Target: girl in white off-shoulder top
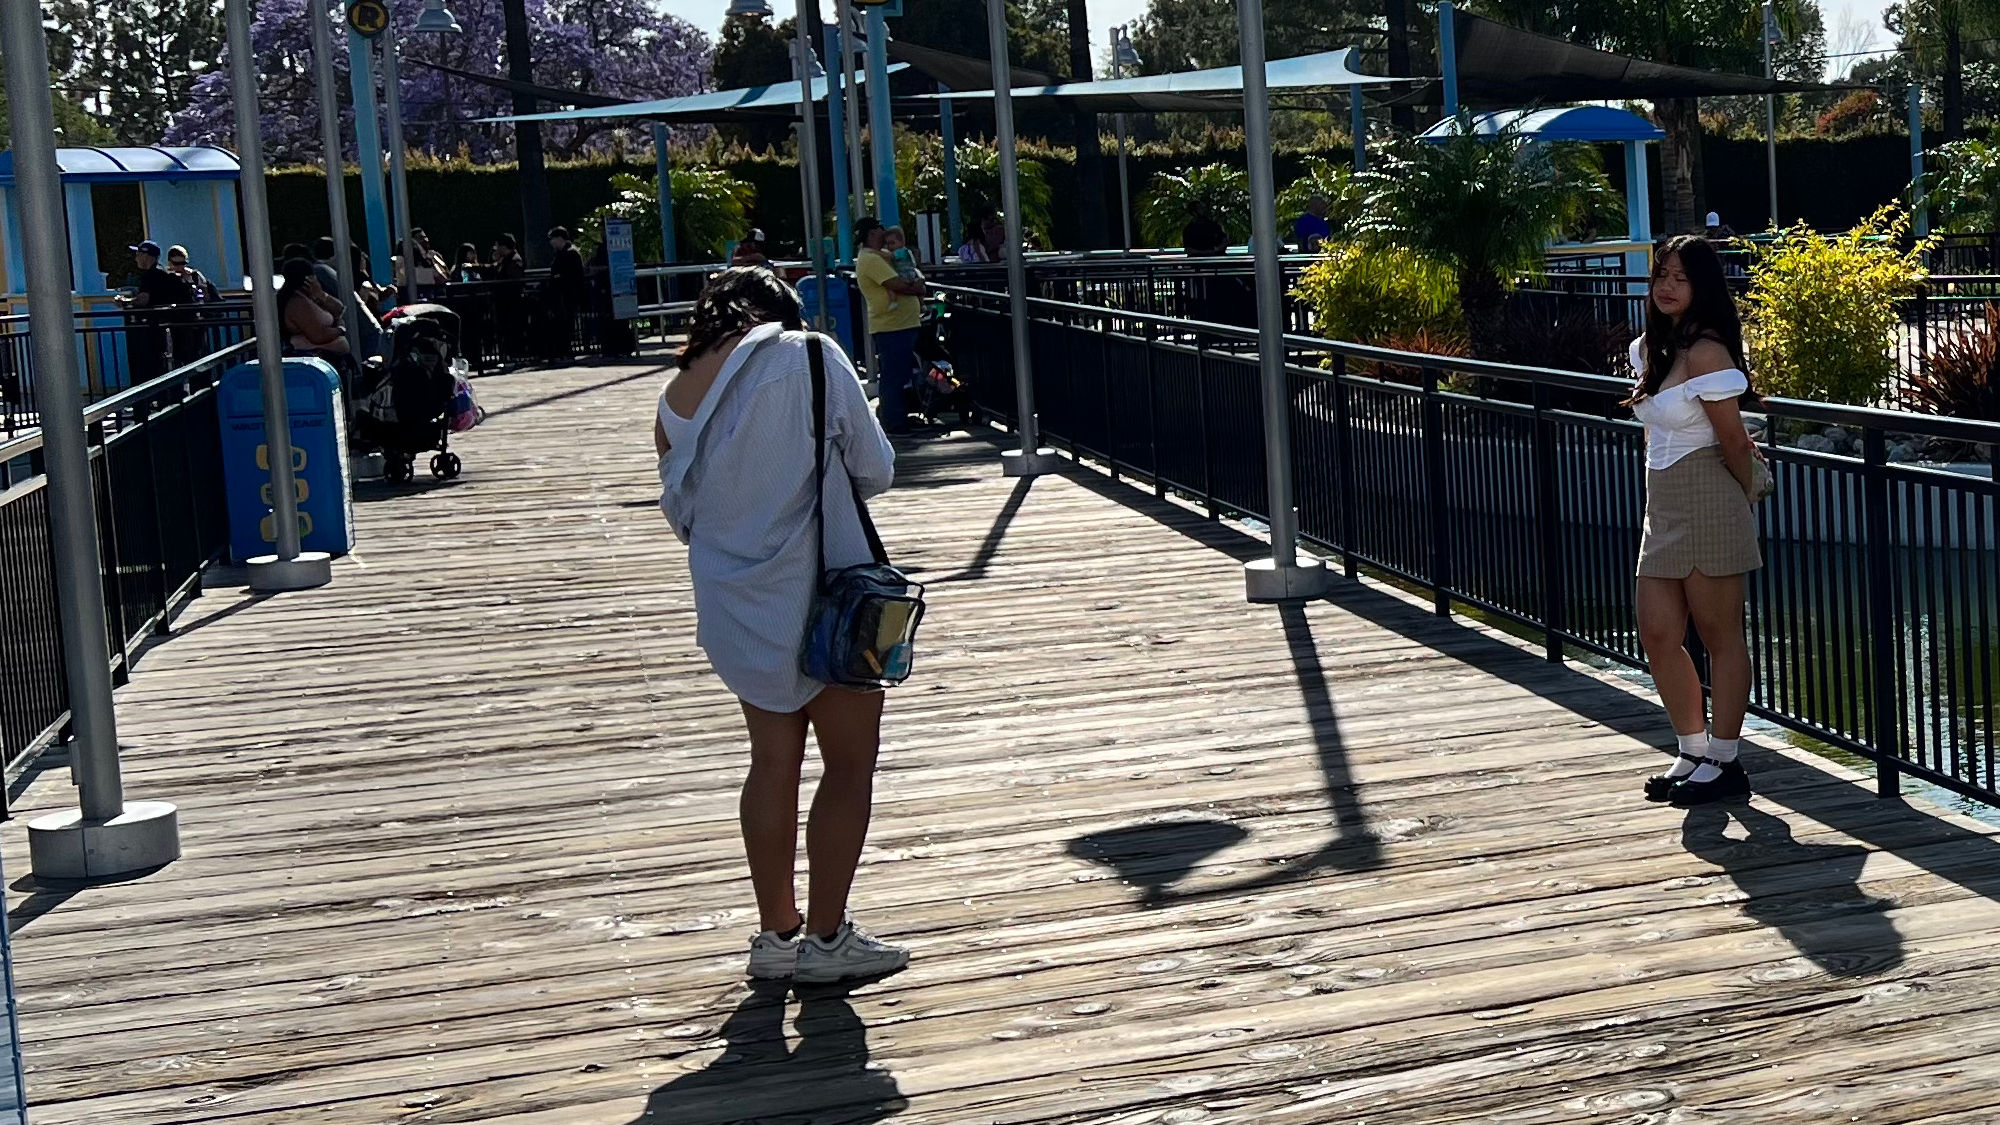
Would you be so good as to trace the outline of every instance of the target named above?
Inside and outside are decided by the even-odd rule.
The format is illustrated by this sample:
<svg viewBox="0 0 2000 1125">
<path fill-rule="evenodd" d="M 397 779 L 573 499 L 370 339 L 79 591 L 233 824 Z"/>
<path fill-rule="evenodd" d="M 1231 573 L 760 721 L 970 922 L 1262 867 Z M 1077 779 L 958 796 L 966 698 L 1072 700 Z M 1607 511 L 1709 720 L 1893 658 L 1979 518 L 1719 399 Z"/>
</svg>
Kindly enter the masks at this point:
<svg viewBox="0 0 2000 1125">
<path fill-rule="evenodd" d="M 1647 333 L 1631 347 L 1638 380 L 1630 405 L 1645 427 L 1647 446 L 1646 515 L 1636 574 L 1637 626 L 1655 683 L 1677 733 L 1678 755 L 1670 770 L 1646 780 L 1646 798 L 1687 806 L 1750 792 L 1737 750 L 1752 681 L 1744 627 L 1745 575 L 1762 565 L 1750 492 L 1756 454 L 1741 417 L 1739 403 L 1753 392 L 1744 368 L 1741 327 L 1720 258 L 1706 238 L 1687 236 L 1670 239 L 1656 256 L 1649 299 Z M 1700 677 L 1685 645 L 1691 621 L 1709 654 L 1712 727 L 1705 707 Z"/>
</svg>

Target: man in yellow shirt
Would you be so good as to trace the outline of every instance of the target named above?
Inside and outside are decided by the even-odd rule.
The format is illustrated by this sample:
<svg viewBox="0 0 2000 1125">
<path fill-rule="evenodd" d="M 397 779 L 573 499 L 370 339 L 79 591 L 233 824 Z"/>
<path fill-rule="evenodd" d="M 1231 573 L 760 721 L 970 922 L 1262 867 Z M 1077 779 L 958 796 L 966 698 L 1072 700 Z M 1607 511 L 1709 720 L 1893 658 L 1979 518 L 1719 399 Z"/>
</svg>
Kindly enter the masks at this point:
<svg viewBox="0 0 2000 1125">
<path fill-rule="evenodd" d="M 873 216 L 856 220 L 855 231 L 859 244 L 855 256 L 856 277 L 867 307 L 867 325 L 875 351 L 879 387 L 878 416 L 885 430 L 893 435 L 910 431 L 905 394 L 917 376 L 915 346 L 921 323 L 921 298 L 926 291 L 922 275 L 912 268 L 906 273 L 898 268 L 896 251 L 904 245 L 900 228 L 885 228 Z"/>
</svg>

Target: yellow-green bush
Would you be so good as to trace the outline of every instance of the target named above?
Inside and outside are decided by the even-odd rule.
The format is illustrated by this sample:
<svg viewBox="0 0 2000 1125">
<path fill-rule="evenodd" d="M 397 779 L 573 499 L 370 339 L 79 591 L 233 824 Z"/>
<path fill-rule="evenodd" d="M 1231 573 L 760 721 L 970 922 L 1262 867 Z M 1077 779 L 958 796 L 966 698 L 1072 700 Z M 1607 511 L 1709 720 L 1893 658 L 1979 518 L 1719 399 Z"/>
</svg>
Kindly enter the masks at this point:
<svg viewBox="0 0 2000 1125">
<path fill-rule="evenodd" d="M 1402 247 L 1337 243 L 1324 258 L 1306 268 L 1293 294 L 1311 309 L 1315 333 L 1325 338 L 1371 345 L 1390 345 L 1397 341 L 1455 337 L 1463 332 L 1458 286 L 1453 269 Z"/>
<path fill-rule="evenodd" d="M 1776 396 L 1859 404 L 1877 402 L 1895 370 L 1893 350 L 1899 325 L 1897 300 L 1914 293 L 1927 275 L 1921 259 L 1928 242 L 1907 251 L 1899 249 L 1909 232 L 1910 217 L 1892 204 L 1846 234 L 1823 235 L 1802 226 L 1781 230 L 1773 241 L 1758 250 L 1744 304 L 1746 347 L 1759 391 Z"/>
</svg>

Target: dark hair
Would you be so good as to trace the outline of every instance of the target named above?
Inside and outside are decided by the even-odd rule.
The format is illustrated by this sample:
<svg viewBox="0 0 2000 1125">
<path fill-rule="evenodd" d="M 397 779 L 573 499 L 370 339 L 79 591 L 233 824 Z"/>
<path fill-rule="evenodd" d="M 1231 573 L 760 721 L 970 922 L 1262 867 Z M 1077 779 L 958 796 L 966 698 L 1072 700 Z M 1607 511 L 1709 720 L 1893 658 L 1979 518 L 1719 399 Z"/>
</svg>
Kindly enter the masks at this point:
<svg viewBox="0 0 2000 1125">
<path fill-rule="evenodd" d="M 495 240 L 496 245 L 512 250 L 518 250 L 518 243 L 515 237 L 509 233 L 502 233 L 497 236 Z"/>
<path fill-rule="evenodd" d="M 312 262 L 298 256 L 289 256 L 281 265 L 280 272 L 284 280 L 276 298 L 279 315 L 283 317 L 284 309 L 293 297 L 300 295 L 305 284 L 316 277 Z"/>
<path fill-rule="evenodd" d="M 864 216 L 855 220 L 853 226 L 853 236 L 857 244 L 863 244 L 869 235 L 875 231 L 883 229 L 883 224 L 876 218 L 872 216 Z"/>
<path fill-rule="evenodd" d="M 336 244 L 330 236 L 324 236 L 315 241 L 313 251 L 315 260 L 332 260 L 336 254 Z"/>
<path fill-rule="evenodd" d="M 458 256 L 459 263 L 463 264 L 469 255 L 476 262 L 480 261 L 478 247 L 471 242 L 461 243 Z"/>
<path fill-rule="evenodd" d="M 280 262 L 288 262 L 292 260 L 305 260 L 309 262 L 312 256 L 310 250 L 305 244 L 296 242 L 285 245 L 279 256 Z"/>
<path fill-rule="evenodd" d="M 802 302 L 796 291 L 770 270 L 758 267 L 733 267 L 716 274 L 702 290 L 693 313 L 688 339 L 676 361 L 682 368 L 716 348 L 724 340 L 762 324 L 776 322 L 789 331 L 804 328 Z"/>
<path fill-rule="evenodd" d="M 1678 323 L 1659 309 L 1649 295 L 1641 364 L 1631 402 L 1657 394 L 1672 368 L 1676 355 L 1705 337 L 1721 342 L 1738 368 L 1747 371 L 1738 310 L 1727 283 L 1724 265 L 1713 244 L 1703 235 L 1684 235 L 1671 238 L 1656 247 L 1651 277 L 1658 279 L 1669 257 L 1677 258 L 1690 283 L 1690 304 Z M 1754 399 L 1753 392 L 1745 392 L 1745 401 Z"/>
<path fill-rule="evenodd" d="M 550 229 L 547 236 L 550 239 L 560 238 L 566 241 L 574 241 L 574 236 L 568 228 L 561 226 L 557 226 Z"/>
</svg>

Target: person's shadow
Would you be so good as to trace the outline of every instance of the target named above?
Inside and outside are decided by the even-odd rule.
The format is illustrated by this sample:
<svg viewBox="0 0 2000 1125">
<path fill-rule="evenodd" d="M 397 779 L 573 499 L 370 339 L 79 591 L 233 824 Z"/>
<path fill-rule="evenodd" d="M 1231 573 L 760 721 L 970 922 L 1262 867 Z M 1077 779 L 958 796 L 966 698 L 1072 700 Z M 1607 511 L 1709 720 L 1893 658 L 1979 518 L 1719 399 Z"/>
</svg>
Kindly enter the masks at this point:
<svg viewBox="0 0 2000 1125">
<path fill-rule="evenodd" d="M 795 1024 L 797 1045 L 788 1049 L 784 1026 L 790 985 L 785 982 L 756 982 L 719 1031 L 725 1042 L 724 1053 L 703 1069 L 680 1077 L 654 1090 L 645 1109 L 629 1125 L 808 1125 L 837 1122 L 841 1125 L 871 1125 L 901 1113 L 908 1105 L 891 1074 L 871 1063 L 865 1026 L 839 988 L 801 990 L 801 1008 Z"/>
<path fill-rule="evenodd" d="M 1833 977 L 1871 976 L 1899 966 L 1904 958 L 1903 941 L 1887 911 L 1893 903 L 1869 895 L 1857 885 L 1870 849 L 1854 844 L 1797 844 L 1786 821 L 1745 804 L 1699 807 L 1688 811 L 1682 830 L 1683 845 L 1693 855 L 1719 867 L 1749 898 L 1742 905 L 1745 915 L 1774 928 L 1804 956 Z M 1724 834 L 1732 815 L 1748 831 L 1747 839 L 1735 840 Z"/>
</svg>

